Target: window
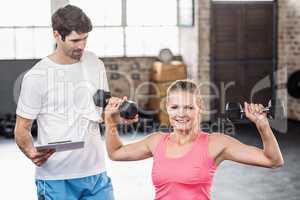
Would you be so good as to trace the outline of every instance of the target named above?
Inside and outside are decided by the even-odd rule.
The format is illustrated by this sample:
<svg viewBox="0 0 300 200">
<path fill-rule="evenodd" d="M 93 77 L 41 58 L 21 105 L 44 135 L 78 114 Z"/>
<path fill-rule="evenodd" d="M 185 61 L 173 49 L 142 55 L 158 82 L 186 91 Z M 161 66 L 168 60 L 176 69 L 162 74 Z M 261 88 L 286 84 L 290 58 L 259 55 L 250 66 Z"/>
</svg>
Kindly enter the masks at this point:
<svg viewBox="0 0 300 200">
<path fill-rule="evenodd" d="M 146 0 L 127 0 L 127 25 L 130 26 L 176 26 L 177 24 L 177 1 L 175 0 L 150 0 L 152 1 Z"/>
<path fill-rule="evenodd" d="M 222 1 L 227 2 L 225 1 L 230 2 L 240 2 L 253 1 L 260 1 L 264 2 L 269 1 L 275 1 L 273 0 L 211 0 L 214 1 Z"/>
<path fill-rule="evenodd" d="M 70 4 L 80 7 L 90 18 L 92 22 L 93 26 L 121 26 L 122 18 L 122 0 L 73 0 L 69 0 Z"/>
<path fill-rule="evenodd" d="M 165 48 L 170 48 L 174 54 L 178 54 L 178 27 L 127 27 L 126 30 L 126 37 L 127 43 L 126 47 L 127 55 L 131 56 L 135 56 L 144 55 L 142 56 L 151 55 L 155 56 L 158 55 L 160 49 Z"/>
<path fill-rule="evenodd" d="M 0 48 L 0 55 L 1 59 L 8 59 L 15 58 L 15 48 L 14 43 L 15 45 L 14 36 L 15 32 L 14 29 L 10 28 L 0 28 L 0 43 L 2 46 L 2 48 Z M 6 48 L 3 48 L 4 47 Z"/>
<path fill-rule="evenodd" d="M 194 24 L 194 0 L 178 0 L 178 24 L 181 26 L 193 26 Z"/>
<path fill-rule="evenodd" d="M 86 49 L 90 50 L 94 52 L 99 56 L 104 56 L 102 57 L 109 56 L 122 56 L 124 55 L 123 46 L 124 41 L 123 38 L 123 32 L 121 27 L 95 27 L 89 35 L 88 41 L 87 44 Z"/>
<path fill-rule="evenodd" d="M 174 54 L 178 54 L 178 41 L 177 0 L 121 0 L 105 0 L 101 1 L 87 0 L 70 0 L 70 4 L 71 4 L 81 7 L 91 19 L 94 26 L 88 40 L 87 49 L 95 52 L 100 56 L 154 56 L 158 55 L 160 49 L 165 48 L 170 48 Z"/>
<path fill-rule="evenodd" d="M 54 45 L 53 46 L 52 32 L 50 27 L 51 13 L 50 5 L 50 1 L 43 2 L 45 1 L 28 0 L 24 1 L 14 0 L 10 0 L 4 3 L 0 8 L 0 36 L 1 34 L 0 43 L 6 48 L 0 48 L 0 59 L 16 59 L 39 58 L 45 56 L 50 53 L 53 49 Z"/>
<path fill-rule="evenodd" d="M 5 4 L 2 4 L 0 8 L 0 26 L 49 26 L 51 17 L 50 1 L 46 1 L 28 0 L 24 1 L 14 0 L 8 0 L 10 1 L 5 1 Z"/>
<path fill-rule="evenodd" d="M 161 48 L 170 48 L 174 54 L 178 54 L 179 43 L 178 38 L 179 34 L 178 27 L 183 24 L 178 19 L 178 4 L 181 2 L 193 2 L 193 0 L 111 0 L 69 0 L 69 3 L 81 7 L 91 19 L 93 24 L 93 30 L 89 35 L 87 46 L 87 50 L 91 50 L 100 56 L 157 56 Z M 0 7 L 0 42 L 6 47 L 0 49 L 0 59 L 25 59 L 40 58 L 45 56 L 52 52 L 54 48 L 54 39 L 52 34 L 51 21 L 51 1 L 25 0 L 27 1 L 10 0 Z M 193 9 L 190 3 L 184 3 L 184 20 L 187 22 L 193 21 Z"/>
</svg>

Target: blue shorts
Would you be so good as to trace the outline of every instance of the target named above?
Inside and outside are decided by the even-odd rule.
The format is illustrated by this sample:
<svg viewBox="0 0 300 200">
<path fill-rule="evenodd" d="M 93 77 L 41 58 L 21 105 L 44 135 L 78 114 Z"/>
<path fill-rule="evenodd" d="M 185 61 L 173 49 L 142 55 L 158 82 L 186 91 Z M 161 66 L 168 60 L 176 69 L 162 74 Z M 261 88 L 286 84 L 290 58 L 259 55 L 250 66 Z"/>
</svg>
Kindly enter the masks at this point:
<svg viewBox="0 0 300 200">
<path fill-rule="evenodd" d="M 106 171 L 102 173 L 97 175 L 80 178 L 73 179 L 59 180 L 36 180 L 38 200 L 114 200 L 113 190 L 111 181 L 110 177 L 107 176 Z"/>
</svg>

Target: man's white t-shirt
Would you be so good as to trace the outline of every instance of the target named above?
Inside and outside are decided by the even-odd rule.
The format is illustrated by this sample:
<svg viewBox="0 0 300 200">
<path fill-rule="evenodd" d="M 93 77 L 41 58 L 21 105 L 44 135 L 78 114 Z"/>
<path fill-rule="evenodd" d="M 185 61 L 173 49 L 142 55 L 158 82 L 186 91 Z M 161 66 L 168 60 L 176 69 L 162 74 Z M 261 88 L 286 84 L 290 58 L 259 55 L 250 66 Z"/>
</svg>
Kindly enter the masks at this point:
<svg viewBox="0 0 300 200">
<path fill-rule="evenodd" d="M 97 89 L 109 90 L 104 65 L 97 57 L 96 55 L 90 52 L 85 52 L 78 63 L 67 65 L 61 65 L 54 62 L 47 57 L 40 61 L 24 75 L 19 99 L 16 114 L 24 118 L 31 119 L 37 119 L 38 127 L 38 144 L 45 144 L 59 141 L 70 140 L 75 141 L 84 140 L 84 148 L 75 150 L 54 153 L 42 167 L 36 167 L 36 179 L 45 180 L 53 180 L 77 178 L 94 175 L 105 171 L 104 156 L 104 146 L 101 137 L 98 123 L 101 118 L 101 111 L 97 110 L 92 98 Z"/>
</svg>

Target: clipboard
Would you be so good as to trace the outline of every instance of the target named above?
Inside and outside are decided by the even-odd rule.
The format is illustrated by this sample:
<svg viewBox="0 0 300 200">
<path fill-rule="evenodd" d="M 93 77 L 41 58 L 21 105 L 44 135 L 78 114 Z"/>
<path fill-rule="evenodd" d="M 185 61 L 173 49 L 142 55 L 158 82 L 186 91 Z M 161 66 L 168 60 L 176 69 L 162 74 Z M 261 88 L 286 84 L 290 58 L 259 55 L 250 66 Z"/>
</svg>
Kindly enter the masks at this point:
<svg viewBox="0 0 300 200">
<path fill-rule="evenodd" d="M 68 140 L 66 141 L 61 141 L 53 142 L 43 145 L 36 145 L 35 148 L 39 151 L 47 149 L 55 149 L 56 152 L 66 151 L 79 149 L 84 147 L 84 141 L 74 141 Z"/>
</svg>

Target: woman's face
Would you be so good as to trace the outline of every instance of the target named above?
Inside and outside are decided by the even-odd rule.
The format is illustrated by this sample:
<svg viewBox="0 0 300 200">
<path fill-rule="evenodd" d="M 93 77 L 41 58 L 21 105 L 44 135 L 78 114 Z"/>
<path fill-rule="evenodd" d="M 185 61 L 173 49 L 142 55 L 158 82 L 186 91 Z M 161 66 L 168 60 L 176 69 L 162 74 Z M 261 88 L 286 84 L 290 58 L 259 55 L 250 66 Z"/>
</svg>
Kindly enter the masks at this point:
<svg viewBox="0 0 300 200">
<path fill-rule="evenodd" d="M 174 129 L 175 130 L 186 132 L 196 128 L 199 127 L 200 119 L 200 106 L 201 106 L 199 101 L 197 101 L 196 95 L 193 94 L 189 92 L 181 91 L 175 91 L 170 93 L 167 99 L 167 103 L 166 105 L 169 116 L 170 122 Z"/>
</svg>

